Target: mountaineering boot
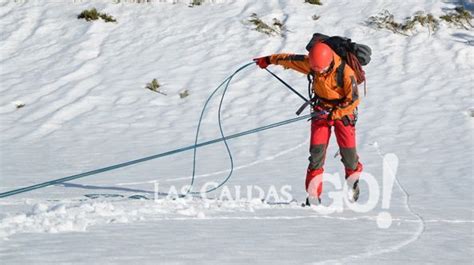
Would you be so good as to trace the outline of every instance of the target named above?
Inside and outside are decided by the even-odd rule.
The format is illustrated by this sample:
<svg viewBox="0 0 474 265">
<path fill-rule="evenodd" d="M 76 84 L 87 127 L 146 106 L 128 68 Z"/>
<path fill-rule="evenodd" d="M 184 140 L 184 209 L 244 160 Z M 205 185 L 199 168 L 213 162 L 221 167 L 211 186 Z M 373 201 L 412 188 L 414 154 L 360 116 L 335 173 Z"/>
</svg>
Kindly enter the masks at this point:
<svg viewBox="0 0 474 265">
<path fill-rule="evenodd" d="M 305 203 L 301 206 L 305 207 L 305 206 L 307 207 L 320 205 L 321 203 L 321 199 L 320 197 L 316 197 L 308 196 L 306 199 Z"/>
<path fill-rule="evenodd" d="M 346 180 L 349 190 L 348 199 L 353 202 L 356 202 L 358 199 L 360 194 L 359 181 L 360 175 L 362 171 L 363 167 L 361 163 L 357 163 L 357 165 L 355 169 L 346 168 Z"/>
<path fill-rule="evenodd" d="M 360 193 L 360 189 L 358 184 L 359 182 L 359 180 L 357 180 L 353 183 L 352 188 L 352 189 L 349 193 L 349 198 L 350 198 L 352 202 L 356 202 L 358 200 Z"/>
</svg>

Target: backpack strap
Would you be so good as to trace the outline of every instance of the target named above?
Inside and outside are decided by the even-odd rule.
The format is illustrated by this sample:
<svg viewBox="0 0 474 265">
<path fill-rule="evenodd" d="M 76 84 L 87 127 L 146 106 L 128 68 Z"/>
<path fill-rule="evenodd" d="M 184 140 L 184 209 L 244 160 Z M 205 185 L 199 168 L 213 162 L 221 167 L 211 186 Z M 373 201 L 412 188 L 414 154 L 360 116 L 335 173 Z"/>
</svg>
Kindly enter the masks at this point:
<svg viewBox="0 0 474 265">
<path fill-rule="evenodd" d="M 307 74 L 308 86 L 308 98 L 311 99 L 313 98 L 314 94 L 312 87 L 312 86 L 314 79 L 314 74 L 315 74 L 313 70 L 311 69 L 309 73 Z"/>
<path fill-rule="evenodd" d="M 359 99 L 358 87 L 356 79 L 354 76 L 350 76 L 351 82 L 351 92 L 352 100 L 349 102 L 343 105 L 341 105 L 345 102 L 343 101 L 347 98 L 345 97 L 341 99 L 340 98 L 340 103 L 338 107 L 339 108 L 345 108 L 350 105 L 354 103 L 355 101 Z"/>
<path fill-rule="evenodd" d="M 340 88 L 344 88 L 344 70 L 346 63 L 343 59 L 340 65 L 336 70 L 336 80 L 337 84 Z"/>
</svg>

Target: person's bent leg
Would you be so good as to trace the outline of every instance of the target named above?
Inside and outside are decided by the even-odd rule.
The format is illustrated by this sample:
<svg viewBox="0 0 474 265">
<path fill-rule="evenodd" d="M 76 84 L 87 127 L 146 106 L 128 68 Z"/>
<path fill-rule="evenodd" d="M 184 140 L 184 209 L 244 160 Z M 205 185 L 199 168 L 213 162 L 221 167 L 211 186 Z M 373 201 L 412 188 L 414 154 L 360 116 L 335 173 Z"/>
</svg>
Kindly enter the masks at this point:
<svg viewBox="0 0 474 265">
<path fill-rule="evenodd" d="M 310 150 L 309 165 L 307 169 L 306 178 L 305 184 L 306 190 L 310 197 L 320 198 L 322 191 L 322 177 L 324 170 L 324 164 L 326 152 L 331 132 L 331 128 L 326 120 L 313 120 L 311 126 L 311 137 Z"/>
<path fill-rule="evenodd" d="M 340 153 L 342 158 L 341 160 L 344 165 L 345 169 L 346 179 L 353 183 L 359 179 L 360 173 L 363 169 L 362 163 L 360 163 L 356 148 L 356 130 L 354 125 L 350 124 L 345 125 L 341 120 L 337 120 L 334 124 L 335 128 L 335 132 L 338 144 L 340 149 Z"/>
</svg>

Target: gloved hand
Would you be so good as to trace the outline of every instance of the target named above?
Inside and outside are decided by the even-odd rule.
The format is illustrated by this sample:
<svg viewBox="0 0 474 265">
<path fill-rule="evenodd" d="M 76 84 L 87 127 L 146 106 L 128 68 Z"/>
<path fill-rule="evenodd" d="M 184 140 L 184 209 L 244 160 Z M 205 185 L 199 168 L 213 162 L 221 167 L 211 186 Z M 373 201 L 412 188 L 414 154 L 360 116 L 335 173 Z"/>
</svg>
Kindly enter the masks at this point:
<svg viewBox="0 0 474 265">
<path fill-rule="evenodd" d="M 268 67 L 268 65 L 272 64 L 271 63 L 270 60 L 270 56 L 264 56 L 266 57 L 254 58 L 253 60 L 260 68 L 264 69 Z"/>
</svg>

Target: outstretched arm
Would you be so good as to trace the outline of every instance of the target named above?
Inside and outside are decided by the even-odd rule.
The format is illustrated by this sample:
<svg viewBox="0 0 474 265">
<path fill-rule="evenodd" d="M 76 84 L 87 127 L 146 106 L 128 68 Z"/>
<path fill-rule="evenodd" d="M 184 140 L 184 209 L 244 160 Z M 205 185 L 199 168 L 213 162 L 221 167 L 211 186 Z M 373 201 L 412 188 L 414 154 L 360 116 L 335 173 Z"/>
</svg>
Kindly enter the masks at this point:
<svg viewBox="0 0 474 265">
<path fill-rule="evenodd" d="M 268 56 L 254 59 L 258 65 L 262 68 L 266 68 L 270 64 L 282 65 L 285 69 L 292 69 L 302 73 L 306 75 L 310 72 L 310 67 L 307 55 L 293 54 L 275 54 Z"/>
</svg>

